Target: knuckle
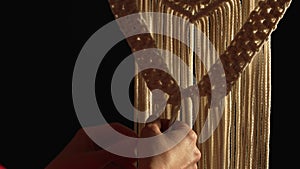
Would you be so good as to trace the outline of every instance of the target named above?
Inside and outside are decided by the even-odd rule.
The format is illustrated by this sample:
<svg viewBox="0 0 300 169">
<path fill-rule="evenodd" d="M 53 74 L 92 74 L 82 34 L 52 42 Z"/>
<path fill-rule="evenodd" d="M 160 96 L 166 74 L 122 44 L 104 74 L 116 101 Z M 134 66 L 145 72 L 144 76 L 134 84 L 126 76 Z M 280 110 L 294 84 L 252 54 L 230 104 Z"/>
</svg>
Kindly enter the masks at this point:
<svg viewBox="0 0 300 169">
<path fill-rule="evenodd" d="M 154 124 L 149 124 L 148 126 L 147 124 L 147 129 L 155 133 L 159 133 L 160 131 L 160 130 L 159 126 L 158 126 Z"/>
<path fill-rule="evenodd" d="M 142 130 L 142 136 L 147 136 L 160 133 L 160 130 L 158 126 L 156 125 L 148 124 L 150 125 L 146 125 Z"/>
<path fill-rule="evenodd" d="M 199 149 L 197 147 L 195 154 L 196 161 L 199 161 L 201 158 L 201 153 Z"/>
<path fill-rule="evenodd" d="M 190 130 L 188 134 L 189 138 L 193 141 L 196 141 L 197 139 L 197 134 L 192 130 Z"/>
</svg>

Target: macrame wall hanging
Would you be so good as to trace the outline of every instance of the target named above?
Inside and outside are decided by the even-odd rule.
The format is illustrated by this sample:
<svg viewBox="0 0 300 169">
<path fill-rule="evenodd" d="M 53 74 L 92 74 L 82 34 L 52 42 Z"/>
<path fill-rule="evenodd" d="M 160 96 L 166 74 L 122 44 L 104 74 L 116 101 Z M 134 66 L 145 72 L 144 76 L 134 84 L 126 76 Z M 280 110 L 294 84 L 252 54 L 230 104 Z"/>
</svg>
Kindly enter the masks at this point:
<svg viewBox="0 0 300 169">
<path fill-rule="evenodd" d="M 217 127 L 210 138 L 198 145 L 202 154 L 199 164 L 199 168 L 206 169 L 219 169 L 226 168 L 239 169 L 268 168 L 270 121 L 270 103 L 271 65 L 270 41 L 269 37 L 290 4 L 292 0 L 266 0 L 262 1 L 256 0 L 110 0 L 111 8 L 116 18 L 139 12 L 157 12 L 169 14 L 169 18 L 159 19 L 149 19 L 142 18 L 139 22 L 126 24 L 138 24 L 145 29 L 151 30 L 160 29 L 166 29 L 173 34 L 177 34 L 188 41 L 189 47 L 176 39 L 156 34 L 148 34 L 136 35 L 126 39 L 133 52 L 150 48 L 158 48 L 167 50 L 181 58 L 190 68 L 194 73 L 196 80 L 184 70 L 180 69 L 179 62 L 169 57 L 154 52 L 137 59 L 137 66 L 147 64 L 159 66 L 162 70 L 156 69 L 143 70 L 135 79 L 135 107 L 140 110 L 149 110 L 143 116 L 145 121 L 156 109 L 160 109 L 158 98 L 153 98 L 151 90 L 160 89 L 168 95 L 166 108 L 161 116 L 168 119 L 179 119 L 190 125 L 199 135 L 213 107 L 208 106 L 211 100 L 211 93 L 217 87 L 212 85 L 209 73 L 214 71 L 214 65 L 209 69 L 203 65 L 218 64 L 222 64 L 225 74 L 220 74 L 220 79 L 225 78 L 226 85 L 220 87 L 226 87 L 224 97 L 224 110 Z M 209 46 L 200 39 L 200 32 L 195 31 L 197 27 L 207 37 L 220 55 L 216 57 L 209 56 Z M 172 16 L 184 18 L 195 25 L 188 27 L 184 24 L 172 23 Z M 193 51 L 200 50 L 201 55 L 206 56 L 200 60 Z M 135 129 L 138 133 L 144 124 L 136 123 Z M 196 88 L 199 92 L 200 98 L 194 96 Z M 126 28 L 120 24 L 121 29 L 126 35 Z M 184 95 L 180 95 L 179 87 L 183 88 Z M 143 23 L 143 19 L 149 21 Z M 166 73 L 166 69 L 172 76 Z M 174 78 L 178 79 L 176 84 Z"/>
</svg>

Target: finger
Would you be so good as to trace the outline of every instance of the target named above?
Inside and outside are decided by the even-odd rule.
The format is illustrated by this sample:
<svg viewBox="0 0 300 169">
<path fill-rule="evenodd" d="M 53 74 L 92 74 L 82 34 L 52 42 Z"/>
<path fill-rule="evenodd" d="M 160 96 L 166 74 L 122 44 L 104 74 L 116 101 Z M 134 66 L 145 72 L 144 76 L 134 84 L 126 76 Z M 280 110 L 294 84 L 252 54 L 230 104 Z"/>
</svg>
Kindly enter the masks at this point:
<svg viewBox="0 0 300 169">
<path fill-rule="evenodd" d="M 170 128 L 165 132 L 164 133 L 166 136 L 167 137 L 172 140 L 183 140 L 187 135 L 189 139 L 189 136 L 188 136 L 191 130 L 192 130 L 189 126 L 182 122 L 178 121 L 177 121 L 171 126 L 170 127 L 172 128 Z"/>
<path fill-rule="evenodd" d="M 158 124 L 160 129 L 162 132 L 168 129 L 169 128 L 170 120 L 168 119 L 160 119 L 155 115 L 153 115 L 148 118 L 146 123 L 150 123 L 151 122 L 156 123 Z"/>
<path fill-rule="evenodd" d="M 153 115 L 151 116 L 147 119 L 145 127 L 143 128 L 141 133 L 141 137 L 150 137 L 155 136 L 161 134 L 161 129 L 160 131 L 161 125 L 160 119 L 157 116 Z"/>
<path fill-rule="evenodd" d="M 191 142 L 195 144 L 197 143 L 197 140 L 198 136 L 191 128 L 188 134 L 188 137 Z"/>
<path fill-rule="evenodd" d="M 161 128 L 160 118 L 159 117 L 155 115 L 153 115 L 149 116 L 149 117 L 146 121 L 146 126 L 149 125 L 155 124 L 160 127 L 158 128 Z"/>
<path fill-rule="evenodd" d="M 186 167 L 186 169 L 198 169 L 198 167 L 197 163 L 193 163 L 195 164 L 191 164 L 190 166 Z"/>
<path fill-rule="evenodd" d="M 199 160 L 200 162 L 201 157 L 201 153 L 199 149 L 196 147 L 194 153 L 194 161 L 192 162 L 197 163 Z"/>
<path fill-rule="evenodd" d="M 113 128 L 120 133 L 129 137 L 137 137 L 137 134 L 131 129 L 125 126 L 120 124 L 121 123 L 112 123 L 110 124 L 112 128 Z"/>
</svg>

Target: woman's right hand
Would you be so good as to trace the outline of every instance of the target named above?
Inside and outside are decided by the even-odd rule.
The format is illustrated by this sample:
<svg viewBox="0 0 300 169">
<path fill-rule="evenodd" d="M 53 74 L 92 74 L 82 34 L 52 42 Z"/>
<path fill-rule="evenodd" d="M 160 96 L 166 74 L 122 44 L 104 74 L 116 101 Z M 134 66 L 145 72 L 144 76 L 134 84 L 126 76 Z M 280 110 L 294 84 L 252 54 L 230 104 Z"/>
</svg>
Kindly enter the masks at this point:
<svg viewBox="0 0 300 169">
<path fill-rule="evenodd" d="M 161 133 L 168 125 L 169 121 L 162 119 L 162 120 L 158 119 L 154 121 L 146 124 L 142 131 L 141 137 L 151 137 L 163 134 L 163 139 L 160 143 L 167 143 L 174 138 L 178 138 L 183 133 L 189 133 L 179 143 L 169 150 L 161 154 L 151 157 L 139 159 L 139 169 L 193 169 L 197 169 L 197 162 L 201 159 L 201 154 L 199 150 L 196 145 L 197 141 L 197 134 L 188 126 L 184 123 L 180 122 L 177 122 L 173 125 L 171 130 L 167 132 L 167 134 Z M 149 145 L 149 147 L 160 147 L 157 145 L 152 145 L 154 146 Z"/>
</svg>

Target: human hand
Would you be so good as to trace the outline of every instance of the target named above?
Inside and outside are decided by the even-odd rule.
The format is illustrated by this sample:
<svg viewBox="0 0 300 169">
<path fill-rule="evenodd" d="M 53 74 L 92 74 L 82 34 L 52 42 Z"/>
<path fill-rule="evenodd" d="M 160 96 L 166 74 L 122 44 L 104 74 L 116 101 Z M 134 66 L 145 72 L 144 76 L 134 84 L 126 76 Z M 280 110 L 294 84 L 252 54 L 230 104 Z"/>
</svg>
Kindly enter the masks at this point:
<svg viewBox="0 0 300 169">
<path fill-rule="evenodd" d="M 106 151 L 102 149 L 93 142 L 88 136 L 83 129 L 80 129 L 74 137 L 70 142 L 64 149 L 45 169 L 125 169 L 123 168 L 130 169 L 136 169 L 133 164 L 136 160 L 131 158 L 127 158 L 116 155 Z M 112 128 L 121 133 L 130 137 L 137 137 L 137 135 L 130 129 L 117 123 L 110 124 Z M 93 127 L 92 130 L 95 130 L 95 133 L 102 130 L 104 127 L 104 125 L 102 126 Z M 108 133 L 99 132 L 99 137 L 104 139 L 108 137 Z M 116 146 L 120 143 L 116 141 L 117 142 L 111 142 L 111 147 Z"/>
<path fill-rule="evenodd" d="M 163 140 L 158 141 L 163 144 L 167 143 L 179 137 L 183 133 L 187 132 L 188 133 L 181 142 L 174 147 L 168 151 L 156 156 L 145 158 L 139 160 L 139 169 L 197 169 L 197 162 L 201 159 L 201 154 L 199 150 L 196 145 L 197 137 L 196 133 L 188 126 L 181 122 L 175 122 L 171 130 L 164 133 L 161 132 L 166 129 L 168 125 L 169 121 L 167 120 L 159 120 L 159 119 L 152 122 L 146 124 L 142 131 L 141 137 L 151 137 L 164 134 Z M 148 145 L 154 148 L 160 145 Z"/>
</svg>

